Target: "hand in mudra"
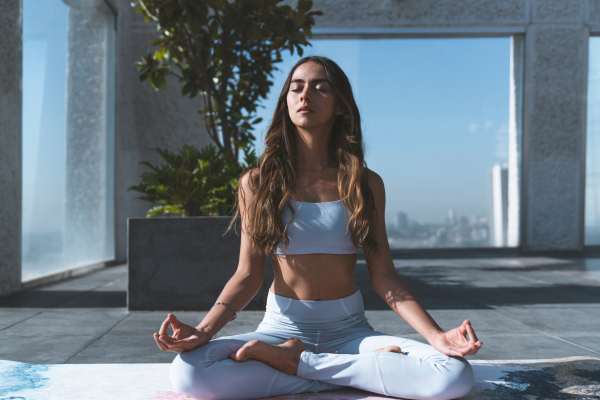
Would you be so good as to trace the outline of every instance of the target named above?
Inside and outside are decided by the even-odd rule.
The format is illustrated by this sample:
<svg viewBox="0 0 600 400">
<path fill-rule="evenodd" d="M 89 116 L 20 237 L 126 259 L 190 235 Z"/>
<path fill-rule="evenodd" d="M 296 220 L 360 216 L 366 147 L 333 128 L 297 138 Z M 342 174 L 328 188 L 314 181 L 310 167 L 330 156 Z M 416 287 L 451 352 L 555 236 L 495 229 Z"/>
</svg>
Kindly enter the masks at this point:
<svg viewBox="0 0 600 400">
<path fill-rule="evenodd" d="M 210 336 L 205 332 L 200 331 L 195 328 L 180 321 L 176 318 L 174 314 L 169 313 L 168 315 L 161 325 L 159 332 L 155 332 L 152 334 L 157 345 L 161 350 L 166 351 L 183 352 L 191 350 L 203 345 L 210 340 Z M 172 325 L 173 333 L 171 337 L 168 333 L 168 329 L 171 324 Z"/>
<path fill-rule="evenodd" d="M 483 344 L 477 337 L 473 329 L 469 320 L 464 320 L 460 326 L 441 333 L 435 336 L 430 340 L 430 344 L 439 351 L 450 356 L 458 356 L 463 357 L 470 354 L 475 354 Z"/>
</svg>

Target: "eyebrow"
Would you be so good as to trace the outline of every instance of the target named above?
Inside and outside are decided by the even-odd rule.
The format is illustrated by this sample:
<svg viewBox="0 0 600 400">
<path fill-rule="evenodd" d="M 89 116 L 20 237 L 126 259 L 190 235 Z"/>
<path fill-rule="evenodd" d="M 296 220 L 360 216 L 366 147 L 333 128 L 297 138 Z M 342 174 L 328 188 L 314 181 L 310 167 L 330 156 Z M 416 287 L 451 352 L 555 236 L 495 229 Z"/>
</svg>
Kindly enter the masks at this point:
<svg viewBox="0 0 600 400">
<path fill-rule="evenodd" d="M 309 82 L 321 82 L 323 81 L 328 82 L 328 79 L 320 78 L 310 81 L 309 79 Z M 299 79 L 298 78 L 291 80 L 290 84 L 291 83 L 295 83 L 299 82 L 303 83 L 306 82 L 302 79 Z"/>
</svg>

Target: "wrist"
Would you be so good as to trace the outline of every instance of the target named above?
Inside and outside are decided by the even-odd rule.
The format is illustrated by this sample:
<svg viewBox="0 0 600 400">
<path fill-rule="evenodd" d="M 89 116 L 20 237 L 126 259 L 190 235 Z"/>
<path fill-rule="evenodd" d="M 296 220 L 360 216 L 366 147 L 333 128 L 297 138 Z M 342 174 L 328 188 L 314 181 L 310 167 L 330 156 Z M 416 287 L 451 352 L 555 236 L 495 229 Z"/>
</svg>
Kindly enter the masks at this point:
<svg viewBox="0 0 600 400">
<path fill-rule="evenodd" d="M 426 335 L 425 334 L 425 339 L 430 343 L 435 340 L 439 337 L 443 335 L 444 331 L 440 329 L 436 329 L 431 331 Z"/>
<path fill-rule="evenodd" d="M 198 335 L 207 337 L 210 341 L 214 335 L 214 332 L 207 326 L 199 325 L 194 328 L 196 331 Z"/>
</svg>

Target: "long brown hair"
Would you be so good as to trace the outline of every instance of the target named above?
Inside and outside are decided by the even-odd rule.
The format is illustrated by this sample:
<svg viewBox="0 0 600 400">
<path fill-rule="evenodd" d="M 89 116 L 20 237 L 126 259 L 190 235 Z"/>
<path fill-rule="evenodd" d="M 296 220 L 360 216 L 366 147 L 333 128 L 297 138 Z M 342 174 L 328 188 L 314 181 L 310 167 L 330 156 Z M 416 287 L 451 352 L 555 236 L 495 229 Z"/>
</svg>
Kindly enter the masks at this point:
<svg viewBox="0 0 600 400">
<path fill-rule="evenodd" d="M 283 224 L 281 213 L 287 205 L 294 216 L 294 209 L 287 204 L 296 182 L 296 148 L 297 134 L 290 118 L 286 99 L 293 73 L 298 66 L 309 61 L 319 63 L 323 68 L 336 96 L 337 103 L 343 112 L 336 116 L 332 129 L 332 136 L 329 149 L 330 159 L 335 161 L 338 169 L 337 178 L 337 187 L 344 205 L 349 212 L 347 228 L 351 234 L 354 245 L 362 248 L 365 253 L 376 249 L 377 243 L 374 236 L 375 212 L 373 197 L 367 181 L 367 167 L 364 158 L 360 114 L 354 98 L 349 80 L 340 67 L 332 60 L 323 56 L 308 56 L 302 58 L 293 66 L 286 79 L 279 96 L 271 122 L 266 134 L 264 151 L 258 159 L 258 173 L 249 175 L 248 183 L 256 199 L 254 204 L 246 206 L 246 220 L 243 227 L 255 244 L 266 254 L 272 254 L 279 241 L 288 244 L 287 226 Z M 238 198 L 236 195 L 233 217 L 225 233 L 227 233 L 240 215 Z M 238 194 L 246 204 L 242 185 L 238 185 Z M 240 176 L 240 182 L 243 175 L 250 171 L 246 170 Z"/>
</svg>

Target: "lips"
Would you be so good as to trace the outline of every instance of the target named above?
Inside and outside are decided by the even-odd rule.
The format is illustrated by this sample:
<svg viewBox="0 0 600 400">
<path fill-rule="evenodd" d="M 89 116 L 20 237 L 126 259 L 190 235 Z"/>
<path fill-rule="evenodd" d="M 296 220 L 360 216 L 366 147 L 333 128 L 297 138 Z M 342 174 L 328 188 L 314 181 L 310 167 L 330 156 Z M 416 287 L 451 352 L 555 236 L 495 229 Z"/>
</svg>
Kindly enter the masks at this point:
<svg viewBox="0 0 600 400">
<path fill-rule="evenodd" d="M 309 107 L 305 106 L 306 107 L 300 107 L 302 108 L 298 109 L 298 112 L 308 111 L 312 111 Z"/>
</svg>

